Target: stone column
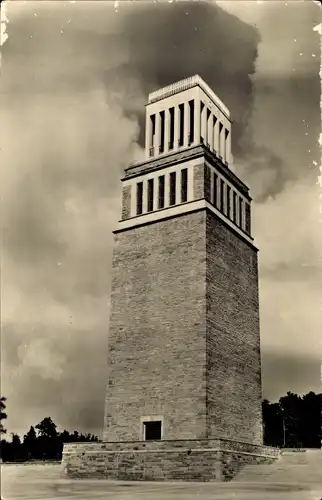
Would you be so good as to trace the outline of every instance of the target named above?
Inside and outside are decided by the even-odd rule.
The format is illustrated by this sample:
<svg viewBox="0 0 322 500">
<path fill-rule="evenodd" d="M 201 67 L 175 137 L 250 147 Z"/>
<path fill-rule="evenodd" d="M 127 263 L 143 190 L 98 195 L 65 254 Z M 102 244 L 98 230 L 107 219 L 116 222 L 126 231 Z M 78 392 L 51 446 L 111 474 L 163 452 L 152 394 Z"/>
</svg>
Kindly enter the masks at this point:
<svg viewBox="0 0 322 500">
<path fill-rule="evenodd" d="M 200 144 L 201 123 L 200 118 L 200 107 L 201 103 L 200 99 L 195 99 L 194 121 L 194 139 L 193 144 L 196 145 Z"/>
<path fill-rule="evenodd" d="M 136 188 L 137 190 L 137 185 L 135 181 L 132 181 L 131 186 L 131 212 L 130 216 L 132 217 L 136 215 L 136 211 L 137 195 Z"/>
<path fill-rule="evenodd" d="M 169 176 L 169 172 L 166 171 L 164 175 L 165 175 L 164 190 L 164 208 L 168 207 L 169 205 L 170 186 Z"/>
<path fill-rule="evenodd" d="M 170 112 L 168 108 L 164 110 L 164 153 L 167 153 L 169 150 L 170 129 Z"/>
<path fill-rule="evenodd" d="M 143 192 L 142 209 L 142 213 L 147 213 L 147 207 L 148 189 L 148 184 L 146 179 L 145 179 L 141 182 L 143 182 Z"/>
<path fill-rule="evenodd" d="M 188 202 L 193 200 L 194 198 L 194 191 L 193 187 L 194 177 L 194 171 L 192 166 L 188 167 L 187 184 L 188 184 L 187 189 L 187 200 Z"/>
<path fill-rule="evenodd" d="M 218 154 L 218 119 L 214 116 L 213 115 L 212 130 L 212 137 L 213 135 L 212 143 L 213 151 Z"/>
<path fill-rule="evenodd" d="M 175 205 L 181 203 L 181 169 L 176 171 L 176 200 Z"/>
<path fill-rule="evenodd" d="M 179 111 L 179 106 L 176 105 L 175 107 L 174 116 L 174 150 L 178 150 L 179 146 L 179 134 L 180 130 Z"/>
<path fill-rule="evenodd" d="M 213 150 L 212 142 L 213 140 L 212 126 L 213 122 L 213 114 L 210 112 L 209 116 L 207 120 L 207 143 L 208 143 L 211 150 Z"/>
<path fill-rule="evenodd" d="M 208 109 L 209 108 L 205 107 L 204 116 L 205 121 L 204 130 L 204 144 L 207 145 L 208 141 Z"/>
<path fill-rule="evenodd" d="M 203 138 L 203 142 L 206 143 L 206 133 L 207 121 L 206 110 L 206 106 L 203 106 L 202 110 L 201 111 L 201 137 Z"/>
<path fill-rule="evenodd" d="M 153 210 L 158 210 L 158 206 L 159 184 L 159 177 L 157 176 L 153 178 L 154 182 L 153 189 Z"/>
</svg>

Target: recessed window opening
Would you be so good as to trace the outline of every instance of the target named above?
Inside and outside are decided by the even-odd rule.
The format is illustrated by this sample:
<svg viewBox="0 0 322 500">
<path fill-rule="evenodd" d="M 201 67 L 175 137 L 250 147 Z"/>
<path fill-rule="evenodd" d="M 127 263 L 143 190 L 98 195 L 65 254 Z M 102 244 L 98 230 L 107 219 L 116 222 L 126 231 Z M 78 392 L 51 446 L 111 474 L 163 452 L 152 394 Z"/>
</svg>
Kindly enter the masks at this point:
<svg viewBox="0 0 322 500">
<path fill-rule="evenodd" d="M 164 208 L 164 204 L 165 188 L 165 179 L 164 175 L 163 175 L 159 177 L 158 194 L 158 208 L 160 209 Z"/>
<path fill-rule="evenodd" d="M 219 156 L 222 157 L 223 155 L 221 140 L 222 134 L 223 125 L 220 121 L 219 124 L 219 131 L 218 144 L 218 148 Z"/>
<path fill-rule="evenodd" d="M 155 134 L 156 128 L 156 118 L 155 114 L 151 115 L 150 116 L 150 137 L 149 152 L 150 156 L 153 156 L 154 154 Z"/>
<path fill-rule="evenodd" d="M 251 229 L 251 221 L 250 206 L 247 202 L 245 205 L 245 229 L 246 233 L 250 235 Z"/>
<path fill-rule="evenodd" d="M 220 209 L 223 213 L 224 211 L 224 189 L 225 185 L 223 180 L 221 180 L 220 185 Z"/>
<path fill-rule="evenodd" d="M 233 222 L 236 223 L 237 221 L 237 193 L 235 192 L 233 192 Z"/>
<path fill-rule="evenodd" d="M 153 194 L 154 184 L 153 179 L 149 179 L 148 182 L 148 212 L 154 211 L 153 210 Z"/>
<path fill-rule="evenodd" d="M 170 187 L 169 200 L 169 204 L 170 206 L 175 204 L 176 202 L 176 172 L 171 172 L 170 175 Z"/>
<path fill-rule="evenodd" d="M 147 440 L 161 440 L 162 432 L 162 422 L 160 421 L 150 421 L 148 422 L 143 422 L 144 428 L 144 439 Z"/>
<path fill-rule="evenodd" d="M 189 115 L 190 119 L 189 124 L 189 133 L 188 144 L 189 146 L 193 143 L 194 139 L 194 100 L 190 100 L 192 101 L 189 101 Z"/>
<path fill-rule="evenodd" d="M 225 129 L 225 159 L 226 163 L 228 162 L 229 152 L 229 141 L 228 143 L 229 130 Z"/>
<path fill-rule="evenodd" d="M 137 215 L 138 215 L 142 214 L 143 208 L 143 182 L 139 182 L 137 185 Z"/>
<path fill-rule="evenodd" d="M 240 196 L 239 198 L 239 227 L 242 228 L 243 222 L 243 200 Z"/>
<path fill-rule="evenodd" d="M 187 196 L 188 172 L 187 168 L 181 170 L 181 202 L 183 203 L 187 201 Z"/>
<path fill-rule="evenodd" d="M 218 201 L 217 198 L 218 180 L 218 176 L 215 172 L 214 174 L 213 183 L 213 203 L 216 208 L 217 208 Z"/>
<path fill-rule="evenodd" d="M 231 190 L 230 186 L 227 185 L 226 197 L 227 201 L 227 217 L 230 218 L 231 216 L 231 205 L 230 196 Z"/>
</svg>

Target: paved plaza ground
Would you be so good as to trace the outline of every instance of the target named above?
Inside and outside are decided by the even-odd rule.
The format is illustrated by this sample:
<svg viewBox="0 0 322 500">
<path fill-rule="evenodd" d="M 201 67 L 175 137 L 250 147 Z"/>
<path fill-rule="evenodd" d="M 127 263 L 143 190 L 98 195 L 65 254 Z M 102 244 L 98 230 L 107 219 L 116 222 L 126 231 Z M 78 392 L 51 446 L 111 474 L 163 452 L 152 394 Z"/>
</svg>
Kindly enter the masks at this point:
<svg viewBox="0 0 322 500">
<path fill-rule="evenodd" d="M 60 465 L 17 465 L 1 464 L 1 491 L 3 500 L 16 500 L 20 499 L 45 500 L 57 499 L 64 500 L 70 499 L 79 500 L 104 499 L 111 500 L 190 500 L 194 499 L 203 500 L 219 499 L 228 500 L 322 500 L 322 486 L 301 485 L 294 483 L 283 484 L 275 483 L 235 482 L 216 484 L 218 483 L 184 483 L 128 482 L 120 482 L 100 480 L 69 480 L 62 477 Z"/>
</svg>

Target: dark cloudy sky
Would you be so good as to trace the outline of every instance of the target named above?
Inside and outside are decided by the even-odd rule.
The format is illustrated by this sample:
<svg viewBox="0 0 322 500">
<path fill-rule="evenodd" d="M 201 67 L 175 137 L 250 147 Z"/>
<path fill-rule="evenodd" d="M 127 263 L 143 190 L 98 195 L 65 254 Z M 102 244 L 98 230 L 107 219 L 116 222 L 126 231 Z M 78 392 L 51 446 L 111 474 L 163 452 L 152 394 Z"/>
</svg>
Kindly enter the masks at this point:
<svg viewBox="0 0 322 500">
<path fill-rule="evenodd" d="M 301 393 L 311 390 L 320 391 L 321 325 L 320 249 L 321 245 L 317 180 L 320 157 L 318 142 L 320 131 L 320 38 L 312 28 L 319 23 L 319 8 L 311 2 L 256 1 L 190 2 L 94 2 L 34 1 L 7 1 L 8 39 L 2 48 L 2 70 L 0 82 L 1 208 L 2 212 L 1 265 L 2 318 L 1 343 L 2 372 L 1 393 L 8 397 L 8 430 L 22 432 L 49 414 L 59 426 L 99 433 L 102 425 L 108 325 L 112 233 L 120 213 L 120 176 L 127 163 L 142 157 L 144 104 L 150 91 L 198 72 L 231 110 L 234 120 L 233 150 L 236 172 L 250 185 L 254 199 L 253 216 L 254 235 L 260 250 L 261 323 L 264 397 L 274 400 L 289 390 Z"/>
</svg>

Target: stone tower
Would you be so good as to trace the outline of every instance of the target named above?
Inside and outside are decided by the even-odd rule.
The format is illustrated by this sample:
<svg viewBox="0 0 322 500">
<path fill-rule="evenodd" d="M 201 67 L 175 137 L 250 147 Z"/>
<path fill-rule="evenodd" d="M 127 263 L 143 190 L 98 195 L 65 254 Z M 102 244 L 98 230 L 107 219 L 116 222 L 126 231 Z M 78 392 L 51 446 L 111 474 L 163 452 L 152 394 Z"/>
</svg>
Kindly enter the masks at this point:
<svg viewBox="0 0 322 500">
<path fill-rule="evenodd" d="M 115 231 L 108 352 L 108 366 L 103 441 L 96 463 L 92 452 L 90 466 L 85 453 L 95 445 L 87 445 L 80 465 L 73 467 L 68 459 L 71 449 L 65 448 L 64 457 L 70 475 L 94 475 L 124 479 L 187 479 L 220 480 L 235 468 L 230 463 L 238 463 L 255 456 L 270 456 L 273 452 L 262 446 L 261 383 L 257 250 L 251 235 L 251 200 L 248 187 L 231 171 L 231 121 L 228 109 L 201 78 L 196 75 L 149 94 L 146 112 L 145 160 L 126 169 L 122 184 L 122 216 Z"/>
<path fill-rule="evenodd" d="M 162 439 L 196 439 L 222 436 L 262 444 L 261 385 L 257 254 L 251 235 L 251 200 L 248 189 L 229 168 L 231 153 L 231 123 L 228 109 L 198 75 L 150 94 L 146 110 L 145 162 L 127 168 L 122 182 L 122 218 L 115 232 L 108 361 L 109 371 L 103 441 L 141 441 L 155 429 L 153 436 Z"/>
</svg>

